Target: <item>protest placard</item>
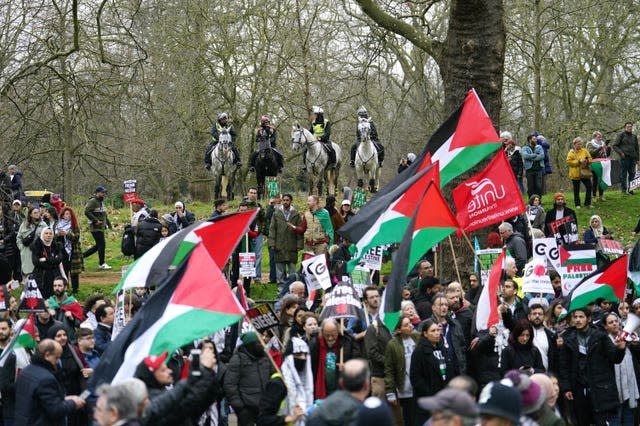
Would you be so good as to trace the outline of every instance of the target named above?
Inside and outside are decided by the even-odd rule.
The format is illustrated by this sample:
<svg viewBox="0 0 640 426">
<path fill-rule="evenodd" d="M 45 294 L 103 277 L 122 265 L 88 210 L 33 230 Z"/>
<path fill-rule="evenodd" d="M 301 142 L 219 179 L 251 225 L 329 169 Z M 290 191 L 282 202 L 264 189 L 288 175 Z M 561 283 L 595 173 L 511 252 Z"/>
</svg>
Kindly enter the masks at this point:
<svg viewBox="0 0 640 426">
<path fill-rule="evenodd" d="M 239 274 L 243 277 L 247 278 L 252 277 L 256 277 L 256 254 L 252 252 L 245 252 L 243 253 L 239 253 Z"/>
<path fill-rule="evenodd" d="M 124 181 L 124 194 L 123 198 L 125 203 L 131 202 L 133 200 L 137 198 L 137 180 L 133 179 L 129 180 Z"/>
<path fill-rule="evenodd" d="M 270 305 L 266 304 L 260 304 L 251 309 L 247 310 L 246 313 L 247 316 L 250 320 L 255 329 L 260 333 L 262 333 L 269 328 L 277 326 L 279 323 L 278 319 L 276 315 L 273 311 Z"/>
<path fill-rule="evenodd" d="M 331 287 L 331 278 L 326 263 L 326 258 L 324 254 L 318 255 L 302 261 L 302 269 L 305 276 L 305 280 L 307 284 L 308 290 L 310 292 L 321 288 L 326 290 Z"/>
</svg>

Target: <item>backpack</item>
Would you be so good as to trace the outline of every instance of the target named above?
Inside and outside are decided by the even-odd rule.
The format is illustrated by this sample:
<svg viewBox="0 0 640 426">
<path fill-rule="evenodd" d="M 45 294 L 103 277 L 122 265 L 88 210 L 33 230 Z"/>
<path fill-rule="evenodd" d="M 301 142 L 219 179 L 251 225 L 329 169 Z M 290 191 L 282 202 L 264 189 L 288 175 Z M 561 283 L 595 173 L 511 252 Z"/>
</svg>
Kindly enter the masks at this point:
<svg viewBox="0 0 640 426">
<path fill-rule="evenodd" d="M 131 256 L 135 255 L 135 232 L 134 228 L 130 225 L 126 225 L 124 231 L 122 238 L 121 245 L 121 251 L 123 255 L 127 256 Z"/>
</svg>

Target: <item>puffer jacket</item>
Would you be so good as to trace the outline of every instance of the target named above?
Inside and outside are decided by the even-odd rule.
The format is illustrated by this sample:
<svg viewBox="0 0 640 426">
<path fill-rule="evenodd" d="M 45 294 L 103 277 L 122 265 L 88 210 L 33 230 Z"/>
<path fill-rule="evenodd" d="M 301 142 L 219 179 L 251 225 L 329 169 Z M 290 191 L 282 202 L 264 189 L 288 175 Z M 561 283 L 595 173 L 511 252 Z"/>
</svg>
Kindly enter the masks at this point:
<svg viewBox="0 0 640 426">
<path fill-rule="evenodd" d="M 572 180 L 581 180 L 580 169 L 582 164 L 585 159 L 588 159 L 590 164 L 592 159 L 591 154 L 584 148 L 582 148 L 577 151 L 573 149 L 569 150 L 566 161 L 569 168 L 569 178 Z"/>
<path fill-rule="evenodd" d="M 334 426 L 345 425 L 350 425 L 357 415 L 362 402 L 354 397 L 346 391 L 342 390 L 338 390 L 332 394 L 325 400 L 323 404 L 318 407 L 309 418 L 307 422 L 307 426 L 319 426 L 330 425 Z"/>
<path fill-rule="evenodd" d="M 230 360 L 227 367 L 227 372 L 224 379 L 224 391 L 230 404 L 237 412 L 247 407 L 251 407 L 258 411 L 260 399 L 274 370 L 266 354 L 258 358 L 250 353 L 243 344 L 237 350 Z"/>
<path fill-rule="evenodd" d="M 140 257 L 160 241 L 162 224 L 157 218 L 150 216 L 138 223 L 136 230 L 136 241 L 135 246 L 136 258 Z"/>
</svg>

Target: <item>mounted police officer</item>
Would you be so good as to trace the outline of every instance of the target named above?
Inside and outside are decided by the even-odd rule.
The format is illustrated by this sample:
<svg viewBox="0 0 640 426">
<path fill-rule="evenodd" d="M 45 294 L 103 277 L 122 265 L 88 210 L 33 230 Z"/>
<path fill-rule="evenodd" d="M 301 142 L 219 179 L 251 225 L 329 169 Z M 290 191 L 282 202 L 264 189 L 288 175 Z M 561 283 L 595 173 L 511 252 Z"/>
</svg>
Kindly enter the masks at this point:
<svg viewBox="0 0 640 426">
<path fill-rule="evenodd" d="M 255 148 L 250 157 L 250 171 L 255 173 L 255 163 L 257 155 L 262 146 L 270 146 L 273 150 L 278 167 L 278 172 L 281 173 L 283 168 L 283 155 L 277 150 L 276 141 L 277 136 L 275 127 L 271 123 L 269 115 L 263 115 L 260 119 L 260 126 L 256 131 Z M 268 145 L 264 143 L 268 141 Z"/>
<path fill-rule="evenodd" d="M 229 134 L 231 138 L 231 147 L 234 157 L 234 162 L 238 167 L 242 166 L 239 153 L 235 145 L 236 135 L 235 130 L 229 120 L 228 114 L 227 112 L 223 112 L 218 115 L 216 123 L 212 127 L 210 133 L 213 139 L 208 145 L 205 154 L 204 160 L 206 169 L 210 170 L 212 165 L 211 154 L 218 142 L 221 134 L 225 132 Z"/>
<path fill-rule="evenodd" d="M 361 106 L 357 111 L 358 119 L 358 124 L 363 121 L 368 121 L 370 126 L 370 138 L 374 144 L 378 155 L 378 162 L 381 168 L 384 160 L 384 146 L 380 143 L 376 127 L 372 119 L 371 119 L 365 107 Z M 362 138 L 360 131 L 359 126 L 356 126 L 356 143 L 352 145 L 351 150 L 350 165 L 353 169 L 355 166 L 355 159 L 357 150 Z"/>
<path fill-rule="evenodd" d="M 324 118 L 324 110 L 319 106 L 313 106 L 314 119 L 311 124 L 310 130 L 316 138 L 316 139 L 322 143 L 329 156 L 328 166 L 336 166 L 336 154 L 330 140 L 331 124 L 328 120 Z"/>
</svg>

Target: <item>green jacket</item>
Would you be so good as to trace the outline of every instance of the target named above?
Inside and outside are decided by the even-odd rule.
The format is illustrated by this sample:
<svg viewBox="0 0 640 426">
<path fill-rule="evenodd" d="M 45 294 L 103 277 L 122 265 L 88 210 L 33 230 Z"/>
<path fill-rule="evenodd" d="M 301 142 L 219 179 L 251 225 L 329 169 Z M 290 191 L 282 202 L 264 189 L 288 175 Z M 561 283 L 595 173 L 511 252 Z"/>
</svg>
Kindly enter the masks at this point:
<svg viewBox="0 0 640 426">
<path fill-rule="evenodd" d="M 397 394 L 398 389 L 403 389 L 405 384 L 404 380 L 407 375 L 406 368 L 406 364 L 404 351 L 404 347 L 401 336 L 397 335 L 391 339 L 387 345 L 385 353 L 385 373 L 384 377 L 385 389 L 385 394 Z M 416 347 L 419 334 L 413 334 L 412 337 L 416 343 Z"/>
<path fill-rule="evenodd" d="M 112 228 L 108 218 L 106 209 L 102 200 L 100 200 L 94 196 L 95 197 L 90 198 L 85 207 L 85 215 L 89 220 L 89 228 L 90 232 L 104 232 L 105 227 Z"/>
<path fill-rule="evenodd" d="M 299 250 L 303 249 L 303 235 L 297 234 L 289 228 L 282 208 L 276 208 L 271 219 L 268 244 L 271 249 L 275 250 L 275 261 L 278 263 L 297 263 Z M 292 205 L 289 222 L 296 226 L 301 225 L 302 218 L 299 212 L 297 212 Z"/>
</svg>

